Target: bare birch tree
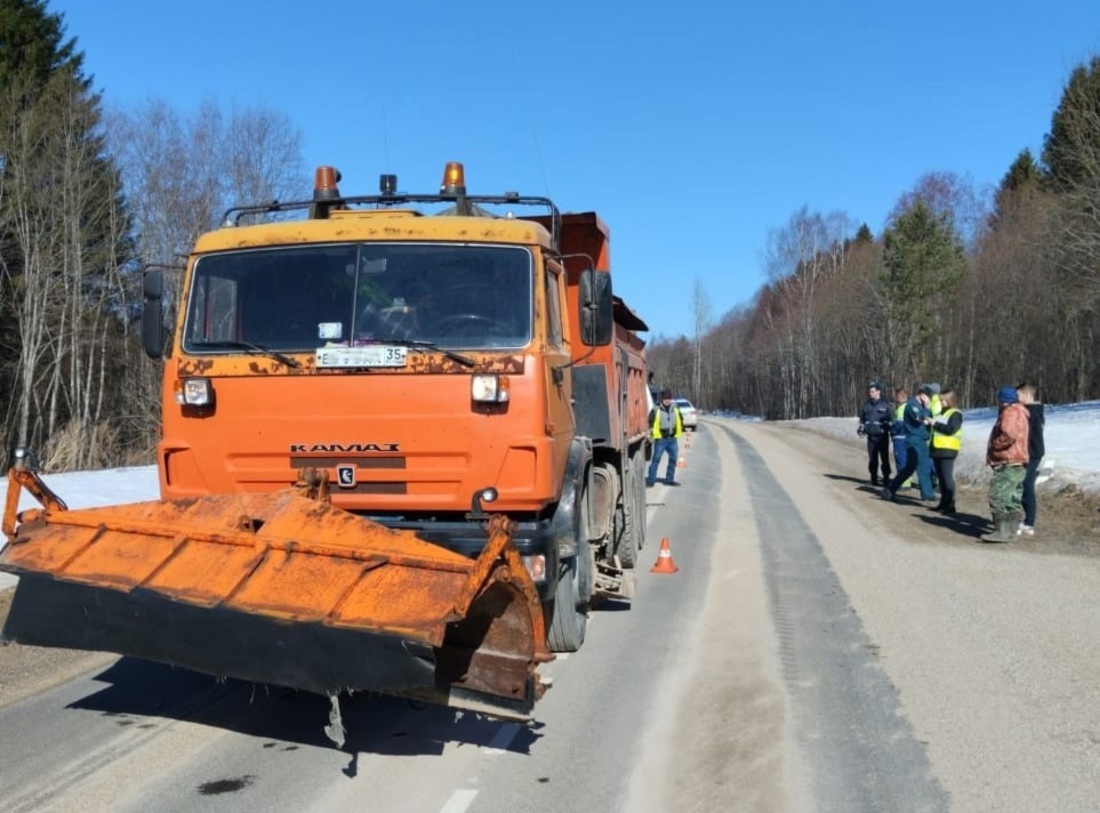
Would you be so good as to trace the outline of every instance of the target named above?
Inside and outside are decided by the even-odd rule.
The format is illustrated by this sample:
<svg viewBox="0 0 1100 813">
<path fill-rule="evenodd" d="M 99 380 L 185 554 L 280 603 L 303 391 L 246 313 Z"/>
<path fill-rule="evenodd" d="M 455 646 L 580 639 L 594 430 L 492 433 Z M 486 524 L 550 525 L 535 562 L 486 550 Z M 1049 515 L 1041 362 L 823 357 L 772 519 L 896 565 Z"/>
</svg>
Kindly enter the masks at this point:
<svg viewBox="0 0 1100 813">
<path fill-rule="evenodd" d="M 821 393 L 822 388 L 818 373 L 819 362 L 817 346 L 817 298 L 820 288 L 829 277 L 839 272 L 844 260 L 844 246 L 851 228 L 849 218 L 840 212 L 826 216 L 810 212 L 804 207 L 790 218 L 786 227 L 770 232 L 767 265 L 770 278 L 779 282 L 778 289 L 782 294 L 786 316 L 783 321 L 787 334 L 783 342 L 790 357 L 789 367 L 791 392 L 788 417 L 803 417 L 805 412 Z"/>
<path fill-rule="evenodd" d="M 55 199 L 55 189 L 49 168 L 56 165 L 57 149 L 53 106 L 13 85 L 8 91 L 24 100 L 31 99 L 20 115 L 7 118 L 9 128 L 4 137 L 5 171 L 0 182 L 11 243 L 0 255 L 0 270 L 12 299 L 17 335 L 15 443 L 27 446 L 43 437 L 43 404 L 45 392 L 38 385 L 49 378 L 47 363 L 58 337 L 58 326 L 51 323 L 63 300 L 63 235 Z M 63 76 L 52 80 L 55 84 L 67 81 Z"/>
<path fill-rule="evenodd" d="M 693 335 L 693 358 L 691 398 L 697 407 L 702 398 L 704 357 L 703 338 L 709 324 L 710 314 L 709 300 L 701 276 L 696 275 L 692 293 Z"/>
<path fill-rule="evenodd" d="M 307 197 L 311 182 L 302 169 L 300 132 L 283 113 L 261 107 L 234 107 L 225 115 L 213 101 L 206 101 L 190 116 L 181 114 L 163 100 L 151 100 L 132 112 L 115 111 L 110 120 L 111 145 L 122 174 L 137 236 L 136 253 L 140 265 L 163 264 L 181 269 L 193 243 L 202 232 L 218 227 L 225 210 L 237 204 L 262 204 L 278 199 L 301 199 Z M 135 344 L 127 375 L 131 376 L 130 409 L 142 416 L 147 437 L 154 438 L 159 421 L 160 368 L 143 357 Z M 126 290 L 132 308 L 140 302 L 140 274 L 130 272 Z M 175 314 L 179 275 L 166 286 L 166 314 Z"/>
</svg>

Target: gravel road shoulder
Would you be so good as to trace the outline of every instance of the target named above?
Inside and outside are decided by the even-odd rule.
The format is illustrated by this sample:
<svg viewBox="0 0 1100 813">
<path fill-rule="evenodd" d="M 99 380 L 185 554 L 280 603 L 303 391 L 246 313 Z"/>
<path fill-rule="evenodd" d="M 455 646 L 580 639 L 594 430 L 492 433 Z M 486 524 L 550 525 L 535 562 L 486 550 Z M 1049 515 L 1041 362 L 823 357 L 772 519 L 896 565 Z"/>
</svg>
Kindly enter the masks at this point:
<svg viewBox="0 0 1100 813">
<path fill-rule="evenodd" d="M 901 700 L 900 710 L 927 749 L 933 772 L 950 794 L 952 809 L 972 811 L 1094 811 L 1100 794 L 1100 765 L 1095 756 L 1100 737 L 1100 652 L 1095 631 L 1100 628 L 1100 572 L 1094 567 L 1100 544 L 1095 502 L 1068 487 L 1040 491 L 1039 535 L 1003 544 L 984 544 L 978 539 L 989 527 L 985 488 L 981 483 L 960 488 L 958 516 L 944 518 L 918 499 L 882 500 L 868 483 L 863 444 L 829 437 L 791 424 L 760 424 L 737 429 L 780 474 L 784 486 L 812 527 Z"/>
<path fill-rule="evenodd" d="M 876 498 L 878 490 L 869 484 L 863 441 L 855 438 L 846 441 L 812 428 L 811 421 L 757 425 L 762 429 L 796 449 L 837 484 L 849 484 L 856 495 L 867 495 L 867 504 L 864 508 L 881 517 L 895 517 L 894 522 L 909 521 L 921 532 L 911 535 L 911 542 L 937 544 L 971 544 L 992 528 L 987 498 L 988 486 L 985 480 L 976 482 L 964 477 L 957 478 L 957 514 L 953 517 L 942 517 L 924 506 L 916 489 L 904 489 L 899 493 L 897 505 Z M 1100 556 L 1100 495 L 1084 492 L 1072 484 L 1053 481 L 1039 486 L 1037 536 L 1018 540 L 1018 546 L 1039 553 L 1093 557 Z M 920 509 L 917 513 L 896 510 L 899 506 Z"/>
</svg>

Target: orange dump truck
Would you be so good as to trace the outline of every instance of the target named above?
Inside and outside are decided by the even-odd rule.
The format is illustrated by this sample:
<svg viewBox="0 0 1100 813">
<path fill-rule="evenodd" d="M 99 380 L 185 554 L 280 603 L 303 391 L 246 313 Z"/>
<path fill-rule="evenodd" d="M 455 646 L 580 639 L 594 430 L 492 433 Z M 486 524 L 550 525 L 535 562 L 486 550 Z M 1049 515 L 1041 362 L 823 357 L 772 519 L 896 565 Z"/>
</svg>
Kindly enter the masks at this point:
<svg viewBox="0 0 1100 813">
<path fill-rule="evenodd" d="M 146 270 L 144 338 L 147 353 L 163 361 L 162 438 L 157 449 L 160 501 L 70 511 L 35 473 L 30 451 L 20 450 L 10 474 L 0 569 L 21 577 L 3 638 L 31 644 L 103 650 L 170 663 L 217 675 L 310 690 L 336 698 L 343 690 L 372 690 L 527 720 L 542 689 L 536 666 L 582 644 L 590 605 L 597 596 L 632 596 L 632 569 L 645 535 L 644 467 L 648 449 L 643 322 L 611 291 L 608 230 L 595 214 L 563 214 L 545 197 L 467 195 L 461 164 L 448 164 L 439 194 L 399 194 L 394 176 L 384 174 L 378 195 L 343 196 L 334 168 L 318 169 L 313 199 L 230 210 L 224 227 L 199 237 L 183 272 L 170 341 L 166 341 L 162 271 Z M 16 514 L 21 488 L 34 492 L 44 507 Z"/>
</svg>

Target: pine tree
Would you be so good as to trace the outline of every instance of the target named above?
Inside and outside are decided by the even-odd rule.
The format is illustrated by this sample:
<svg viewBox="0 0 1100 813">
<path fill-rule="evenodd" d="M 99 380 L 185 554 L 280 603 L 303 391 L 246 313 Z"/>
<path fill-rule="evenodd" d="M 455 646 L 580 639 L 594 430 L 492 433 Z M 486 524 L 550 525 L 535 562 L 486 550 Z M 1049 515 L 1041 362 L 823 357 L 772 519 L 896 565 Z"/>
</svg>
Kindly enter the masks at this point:
<svg viewBox="0 0 1100 813">
<path fill-rule="evenodd" d="M 1059 104 L 1052 117 L 1051 130 L 1045 139 L 1042 157 L 1048 185 L 1055 195 L 1057 207 L 1053 233 L 1058 235 L 1051 248 L 1055 253 L 1059 272 L 1074 289 L 1075 302 L 1083 313 L 1100 311 L 1100 175 L 1100 57 L 1093 57 L 1088 64 L 1079 66 L 1072 71 Z"/>
<path fill-rule="evenodd" d="M 874 242 L 874 237 L 872 231 L 866 223 L 862 223 L 851 242 L 857 245 L 867 245 Z"/>
<path fill-rule="evenodd" d="M 923 200 L 917 199 L 910 207 L 901 213 L 884 233 L 884 271 L 881 280 L 885 297 L 892 342 L 898 351 L 908 356 L 908 371 L 915 379 L 934 371 L 940 360 L 935 358 L 935 341 L 942 332 L 944 312 L 950 308 L 967 262 L 961 237 L 947 214 L 935 214 Z"/>
<path fill-rule="evenodd" d="M 1072 71 L 1059 104 L 1052 116 L 1051 129 L 1045 138 L 1042 159 L 1050 186 L 1056 192 L 1070 192 L 1097 180 L 1100 161 L 1100 57 L 1093 57 L 1088 64 L 1079 66 Z"/>
<path fill-rule="evenodd" d="M 1035 194 L 1041 192 L 1044 182 L 1043 171 L 1026 147 L 1016 158 L 1003 178 L 994 196 L 994 209 L 989 222 L 990 228 L 996 230 L 1004 221 L 1009 210 Z"/>
</svg>

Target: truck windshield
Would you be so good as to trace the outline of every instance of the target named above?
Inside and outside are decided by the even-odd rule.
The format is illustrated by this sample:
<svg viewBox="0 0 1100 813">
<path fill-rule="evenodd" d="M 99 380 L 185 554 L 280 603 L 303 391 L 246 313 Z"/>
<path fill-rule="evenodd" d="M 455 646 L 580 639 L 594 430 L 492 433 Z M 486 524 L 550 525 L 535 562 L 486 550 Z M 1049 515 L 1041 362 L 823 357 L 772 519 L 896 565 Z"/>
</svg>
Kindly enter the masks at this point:
<svg viewBox="0 0 1100 813">
<path fill-rule="evenodd" d="M 293 246 L 223 252 L 202 256 L 196 263 L 189 293 L 183 343 L 184 351 L 206 354 L 235 351 L 245 343 L 273 351 L 306 351 L 322 347 L 355 346 L 392 342 L 417 342 L 442 348 L 485 349 L 519 349 L 530 343 L 532 330 L 532 258 L 523 247 L 465 244 L 360 243 Z"/>
</svg>

